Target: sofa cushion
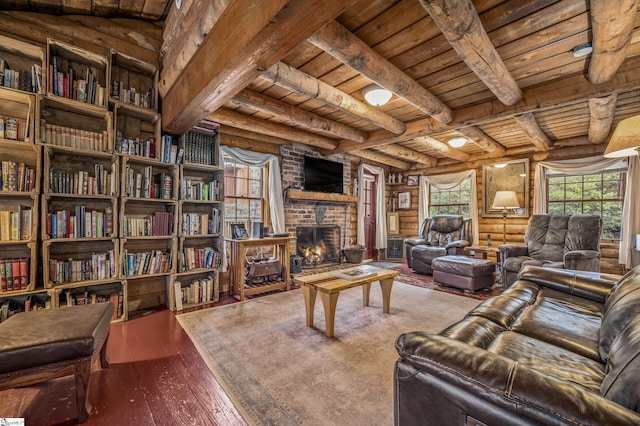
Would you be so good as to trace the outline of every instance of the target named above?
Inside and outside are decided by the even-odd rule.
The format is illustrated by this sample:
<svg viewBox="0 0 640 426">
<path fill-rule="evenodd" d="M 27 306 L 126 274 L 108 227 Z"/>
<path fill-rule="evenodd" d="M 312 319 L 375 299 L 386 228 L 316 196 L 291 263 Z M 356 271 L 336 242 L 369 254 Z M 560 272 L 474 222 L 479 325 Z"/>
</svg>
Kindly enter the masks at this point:
<svg viewBox="0 0 640 426">
<path fill-rule="evenodd" d="M 601 394 L 606 398 L 614 401 L 623 406 L 635 411 L 640 412 L 640 386 L 638 386 L 638 377 L 640 377 L 640 316 L 636 316 L 620 334 L 615 338 L 611 344 L 607 366 L 607 373 L 602 383 L 601 390 Z"/>
<path fill-rule="evenodd" d="M 605 374 L 604 366 L 598 362 L 541 340 L 512 331 L 506 331 L 498 336 L 486 349 L 491 352 L 508 358 L 550 377 L 579 386 L 595 393 L 599 393 L 601 384 Z"/>
<path fill-rule="evenodd" d="M 593 215 L 573 214 L 568 221 L 568 230 L 566 235 L 565 248 L 565 252 L 571 251 L 590 250 L 598 251 L 600 245 L 600 241 L 602 224 L 600 218 L 594 219 Z"/>
<path fill-rule="evenodd" d="M 603 307 L 603 316 L 599 339 L 599 349 L 601 358 L 604 360 L 608 359 L 613 340 L 627 327 L 630 322 L 640 314 L 640 266 L 628 272 L 613 288 Z"/>
</svg>

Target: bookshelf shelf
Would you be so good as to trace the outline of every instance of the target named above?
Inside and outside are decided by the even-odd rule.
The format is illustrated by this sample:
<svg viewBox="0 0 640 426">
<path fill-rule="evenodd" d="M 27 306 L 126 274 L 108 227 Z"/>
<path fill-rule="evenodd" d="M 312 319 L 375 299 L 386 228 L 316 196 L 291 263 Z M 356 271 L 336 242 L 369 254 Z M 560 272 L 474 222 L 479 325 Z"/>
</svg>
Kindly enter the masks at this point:
<svg viewBox="0 0 640 426">
<path fill-rule="evenodd" d="M 13 87 L 9 90 L 15 90 L 24 92 L 43 93 L 45 88 L 42 82 L 47 81 L 47 69 L 45 65 L 45 52 L 43 48 L 4 36 L 0 35 L 0 60 L 4 61 L 3 78 L 3 84 L 5 79 L 8 81 L 15 80 L 15 84 L 9 84 Z M 34 75 L 37 80 L 36 87 L 32 87 L 32 82 L 36 81 Z M 8 76 L 6 72 L 8 68 L 11 71 Z"/>
<path fill-rule="evenodd" d="M 158 72 L 157 66 L 140 60 L 113 49 L 112 48 L 110 57 L 111 79 L 109 101 L 115 104 L 119 103 L 128 105 L 141 110 L 157 110 L 158 101 L 157 96 Z"/>
<path fill-rule="evenodd" d="M 137 158 L 160 161 L 161 123 L 161 117 L 159 113 L 124 103 L 116 102 L 114 105 L 114 130 L 116 151 L 125 155 L 130 155 Z"/>
</svg>

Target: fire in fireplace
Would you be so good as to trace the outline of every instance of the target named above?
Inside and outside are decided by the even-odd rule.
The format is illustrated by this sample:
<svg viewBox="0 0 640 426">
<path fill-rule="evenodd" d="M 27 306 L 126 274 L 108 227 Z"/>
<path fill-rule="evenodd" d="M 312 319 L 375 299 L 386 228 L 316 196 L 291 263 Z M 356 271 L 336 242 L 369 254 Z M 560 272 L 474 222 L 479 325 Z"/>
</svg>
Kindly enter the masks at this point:
<svg viewBox="0 0 640 426">
<path fill-rule="evenodd" d="M 320 265 L 332 263 L 340 263 L 340 252 L 341 230 L 339 225 L 316 225 L 315 226 L 299 227 L 296 228 L 297 243 L 297 254 L 302 257 L 302 264 L 304 268 L 314 268 Z"/>
</svg>

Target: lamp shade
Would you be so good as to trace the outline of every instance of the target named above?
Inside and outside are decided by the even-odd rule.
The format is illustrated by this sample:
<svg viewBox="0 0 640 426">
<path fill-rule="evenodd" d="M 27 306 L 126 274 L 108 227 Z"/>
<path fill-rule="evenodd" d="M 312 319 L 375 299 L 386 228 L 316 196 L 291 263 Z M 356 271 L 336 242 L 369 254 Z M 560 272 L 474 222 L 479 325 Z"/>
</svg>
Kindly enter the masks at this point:
<svg viewBox="0 0 640 426">
<path fill-rule="evenodd" d="M 604 153 L 604 157 L 611 158 L 626 157 L 640 154 L 639 153 L 640 147 L 640 115 L 621 120 L 617 125 L 615 130 L 612 135 Z"/>
<path fill-rule="evenodd" d="M 492 209 L 498 210 L 499 209 L 515 209 L 520 208 L 519 201 L 518 203 L 517 195 L 515 191 L 497 191 L 492 205 Z"/>
<path fill-rule="evenodd" d="M 366 101 L 370 104 L 374 106 L 378 106 L 386 104 L 390 99 L 392 95 L 392 92 L 381 87 L 376 84 L 371 84 L 362 89 L 363 95 Z"/>
</svg>

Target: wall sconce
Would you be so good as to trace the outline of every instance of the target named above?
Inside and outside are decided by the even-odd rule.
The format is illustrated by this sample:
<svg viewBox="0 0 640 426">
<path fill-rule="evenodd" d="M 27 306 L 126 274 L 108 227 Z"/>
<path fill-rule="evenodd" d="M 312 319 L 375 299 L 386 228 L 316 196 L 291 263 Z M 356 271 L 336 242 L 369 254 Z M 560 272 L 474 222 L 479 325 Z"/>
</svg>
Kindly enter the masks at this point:
<svg viewBox="0 0 640 426">
<path fill-rule="evenodd" d="M 374 83 L 369 85 L 362 89 L 362 93 L 366 101 L 371 105 L 376 106 L 380 106 L 385 104 L 389 101 L 392 96 L 392 92 L 381 87 Z"/>
<path fill-rule="evenodd" d="M 461 136 L 457 136 L 449 139 L 448 142 L 449 145 L 454 148 L 459 148 L 465 145 L 467 141 L 467 138 Z"/>
<path fill-rule="evenodd" d="M 506 238 L 506 218 L 509 210 L 514 210 L 520 208 L 519 202 L 515 191 L 497 191 L 492 205 L 492 209 L 497 210 L 502 209 L 503 223 L 503 244 L 505 244 Z"/>
<path fill-rule="evenodd" d="M 620 121 L 617 125 L 611 137 L 603 155 L 608 158 L 629 157 L 629 156 L 640 155 L 640 115 Z"/>
</svg>

